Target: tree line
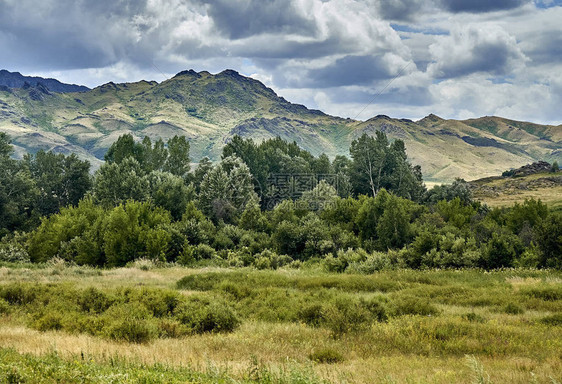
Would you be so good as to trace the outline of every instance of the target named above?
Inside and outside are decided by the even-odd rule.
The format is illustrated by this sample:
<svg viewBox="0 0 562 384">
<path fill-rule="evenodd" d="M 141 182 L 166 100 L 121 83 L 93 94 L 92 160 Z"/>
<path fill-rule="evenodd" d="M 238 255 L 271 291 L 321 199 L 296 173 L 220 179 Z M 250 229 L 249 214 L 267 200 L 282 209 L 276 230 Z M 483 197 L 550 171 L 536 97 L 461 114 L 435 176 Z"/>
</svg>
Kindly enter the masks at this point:
<svg viewBox="0 0 562 384">
<path fill-rule="evenodd" d="M 11 158 L 12 147 L 6 134 L 0 134 L 0 260 L 44 262 L 57 257 L 80 264 L 100 266 L 120 266 L 141 258 L 192 265 L 200 263 L 265 268 L 274 268 L 287 264 L 297 266 L 315 259 L 334 271 L 357 270 L 368 272 L 385 268 L 441 268 L 562 267 L 562 214 L 550 211 L 542 202 L 531 199 L 510 208 L 489 208 L 473 200 L 467 184 L 461 180 L 427 190 L 423 183 L 421 169 L 408 161 L 404 144 L 401 140 L 390 142 L 384 134 L 378 131 L 374 137 L 364 135 L 351 142 L 350 157 L 338 156 L 331 161 L 326 155 L 314 156 L 296 145 L 277 138 L 258 143 L 236 136 L 224 147 L 221 160 L 213 164 L 208 158 L 202 158 L 192 172 L 188 139 L 176 136 L 165 143 L 161 138 L 153 143 L 148 137 L 137 143 L 130 134 L 122 136 L 107 150 L 104 164 L 91 176 L 89 163 L 77 157 L 41 151 L 18 160 Z M 333 175 L 338 185 L 320 179 L 298 194 L 279 199 L 279 186 L 270 183 L 271 175 L 287 175 L 289 182 L 296 183 L 295 175 Z"/>
</svg>

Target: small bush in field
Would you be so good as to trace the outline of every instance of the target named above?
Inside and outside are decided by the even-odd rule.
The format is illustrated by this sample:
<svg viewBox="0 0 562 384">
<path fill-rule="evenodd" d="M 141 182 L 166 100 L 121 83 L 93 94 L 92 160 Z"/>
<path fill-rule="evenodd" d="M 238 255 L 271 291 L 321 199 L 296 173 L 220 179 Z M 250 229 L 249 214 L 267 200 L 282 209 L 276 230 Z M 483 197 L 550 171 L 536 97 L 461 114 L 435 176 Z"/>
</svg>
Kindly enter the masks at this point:
<svg viewBox="0 0 562 384">
<path fill-rule="evenodd" d="M 522 290 L 522 293 L 527 296 L 539 299 L 546 301 L 553 301 L 562 300 L 562 286 L 549 286 L 545 287 L 539 287 Z"/>
<path fill-rule="evenodd" d="M 439 310 L 425 299 L 420 298 L 411 296 L 404 296 L 396 298 L 392 303 L 393 311 L 394 316 L 411 315 L 415 315 L 430 316 L 439 314 Z"/>
<path fill-rule="evenodd" d="M 562 326 L 562 313 L 557 313 L 552 315 L 546 316 L 540 319 L 540 322 L 547 325 L 554 326 Z"/>
<path fill-rule="evenodd" d="M 31 325 L 34 328 L 40 331 L 59 330 L 63 329 L 63 316 L 61 312 L 53 310 L 46 310 L 44 314 L 39 315 Z"/>
<path fill-rule="evenodd" d="M 325 315 L 325 323 L 332 333 L 332 336 L 337 338 L 348 332 L 355 332 L 363 330 L 373 321 L 370 313 L 362 304 L 359 300 L 353 300 L 349 298 L 338 297 L 333 304 L 327 308 Z"/>
<path fill-rule="evenodd" d="M 486 320 L 485 318 L 480 315 L 473 312 L 470 312 L 463 315 L 462 314 L 462 318 L 470 322 L 484 323 Z"/>
<path fill-rule="evenodd" d="M 521 306 L 515 303 L 511 302 L 510 302 L 503 307 L 503 312 L 507 314 L 517 315 L 518 314 L 523 314 L 525 311 L 525 309 Z"/>
<path fill-rule="evenodd" d="M 144 306 L 138 303 L 133 302 L 125 304 L 118 304 L 111 307 L 103 314 L 107 322 L 104 332 L 105 336 L 114 340 L 138 343 L 148 342 L 157 336 L 156 326 L 150 313 Z"/>
<path fill-rule="evenodd" d="M 176 338 L 184 336 L 189 334 L 189 329 L 179 321 L 174 319 L 164 318 L 158 321 L 157 326 L 158 332 L 158 336 L 162 338 Z"/>
<path fill-rule="evenodd" d="M 325 310 L 321 304 L 312 304 L 300 309 L 297 314 L 298 319 L 308 325 L 313 327 L 317 327 L 321 325 L 325 320 Z"/>
<path fill-rule="evenodd" d="M 108 295 L 93 287 L 90 287 L 80 293 L 77 298 L 77 303 L 82 311 L 86 312 L 90 312 L 99 314 L 107 310 L 113 303 L 115 299 L 108 296 Z"/>
<path fill-rule="evenodd" d="M 252 293 L 252 289 L 248 286 L 244 284 L 237 284 L 230 282 L 226 282 L 221 283 L 219 287 L 220 290 L 232 296 L 236 300 L 240 300 L 250 296 Z"/>
<path fill-rule="evenodd" d="M 317 363 L 330 364 L 338 363 L 344 361 L 344 356 L 339 352 L 333 349 L 329 348 L 324 348 L 312 352 L 309 356 L 309 359 Z"/>
<path fill-rule="evenodd" d="M 206 244 L 199 244 L 193 248 L 193 258 L 196 260 L 208 260 L 212 259 L 216 256 L 216 252 L 215 249 L 210 246 Z"/>
<path fill-rule="evenodd" d="M 194 297 L 188 300 L 179 305 L 175 313 L 176 318 L 183 324 L 187 326 L 193 333 L 202 333 L 231 332 L 239 326 L 240 321 L 231 307 L 224 303 L 219 301 L 211 301 L 206 299 Z"/>
<path fill-rule="evenodd" d="M 11 312 L 11 308 L 8 302 L 7 302 L 3 299 L 0 298 L 0 315 L 4 314 L 8 314 Z"/>
<path fill-rule="evenodd" d="M 31 286 L 22 284 L 13 284 L 8 286 L 0 287 L 0 298 L 12 305 L 23 305 L 28 304 L 34 301 L 36 297 L 36 293 Z"/>
<path fill-rule="evenodd" d="M 156 336 L 155 327 L 149 321 L 138 319 L 133 319 L 121 318 L 115 320 L 108 324 L 106 331 L 106 336 L 117 341 L 124 341 L 134 343 L 144 343 L 150 341 Z"/>
</svg>

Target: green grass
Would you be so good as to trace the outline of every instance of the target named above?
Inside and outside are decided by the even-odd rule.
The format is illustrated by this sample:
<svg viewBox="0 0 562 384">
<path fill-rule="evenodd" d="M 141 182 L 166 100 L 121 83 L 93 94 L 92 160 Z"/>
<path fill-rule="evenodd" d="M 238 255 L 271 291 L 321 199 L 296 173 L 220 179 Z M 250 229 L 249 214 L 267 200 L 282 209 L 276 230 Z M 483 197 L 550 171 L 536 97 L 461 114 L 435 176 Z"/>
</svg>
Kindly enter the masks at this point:
<svg viewBox="0 0 562 384">
<path fill-rule="evenodd" d="M 295 383 L 319 382 L 318 376 L 330 382 L 369 383 L 397 382 L 471 383 L 478 371 L 494 383 L 561 382 L 562 340 L 562 271 L 508 270 L 486 272 L 475 270 L 384 271 L 370 275 L 328 273 L 313 266 L 299 270 L 260 271 L 252 269 L 184 269 L 172 266 L 106 270 L 60 265 L 46 265 L 24 268 L 4 264 L 0 269 L 0 345 L 14 350 L 3 349 L 2 365 L 9 360 L 11 369 L 29 381 L 29 367 L 36 366 L 54 373 L 44 382 L 73 381 L 67 377 L 86 377 L 85 382 L 99 382 L 105 374 L 125 375 L 135 382 L 175 382 L 170 377 L 183 378 L 183 382 L 268 382 L 264 377 L 279 374 L 272 382 Z M 230 368 L 216 376 L 208 376 L 207 364 Z M 258 370 L 258 364 L 264 372 L 258 381 L 249 373 Z M 81 353 L 89 357 L 82 361 Z"/>
<path fill-rule="evenodd" d="M 21 354 L 11 349 L 0 349 L 0 384 L 25 383 L 142 383 L 148 384 L 167 383 L 165 384 L 180 383 L 215 384 L 229 383 L 309 384 L 324 383 L 311 372 L 301 368 L 287 367 L 281 371 L 273 371 L 262 365 L 258 361 L 249 362 L 245 372 L 234 379 L 227 368 L 217 367 L 210 364 L 203 369 L 196 369 L 189 367 L 172 367 L 160 364 L 148 365 L 127 361 L 116 356 L 100 362 L 86 355 L 82 354 L 68 358 L 62 358 L 55 353 L 51 353 L 40 357 L 27 354 Z"/>
</svg>

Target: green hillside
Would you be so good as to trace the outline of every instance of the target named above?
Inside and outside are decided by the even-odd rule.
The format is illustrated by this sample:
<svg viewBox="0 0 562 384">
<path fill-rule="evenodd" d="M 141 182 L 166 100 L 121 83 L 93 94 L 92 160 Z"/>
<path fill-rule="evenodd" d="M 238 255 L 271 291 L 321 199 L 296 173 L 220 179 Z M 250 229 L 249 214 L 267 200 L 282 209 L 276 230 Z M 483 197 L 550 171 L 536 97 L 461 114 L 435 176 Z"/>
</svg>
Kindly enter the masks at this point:
<svg viewBox="0 0 562 384">
<path fill-rule="evenodd" d="M 191 142 L 193 160 L 198 161 L 203 155 L 217 160 L 223 147 L 234 134 L 259 140 L 277 136 L 297 143 L 314 154 L 326 153 L 330 156 L 347 153 L 351 141 L 364 133 L 373 134 L 380 129 L 390 137 L 404 140 L 413 163 L 421 165 L 426 181 L 450 181 L 457 177 L 474 179 L 497 174 L 506 169 L 513 168 L 538 160 L 562 161 L 562 126 L 552 126 L 513 121 L 497 117 L 487 117 L 462 121 L 442 119 L 432 114 L 416 122 L 405 119 L 395 119 L 380 115 L 363 122 L 331 116 L 287 101 L 258 81 L 228 70 L 214 75 L 204 71 L 198 73 L 191 70 L 182 72 L 162 83 L 144 81 L 122 84 L 109 83 L 83 93 L 51 93 L 44 87 L 30 87 L 26 89 L 0 88 L 0 131 L 6 132 L 13 138 L 17 155 L 42 149 L 66 153 L 74 152 L 98 166 L 107 148 L 122 134 L 131 133 L 139 139 L 145 136 L 167 139 L 175 135 L 186 135 Z"/>
</svg>

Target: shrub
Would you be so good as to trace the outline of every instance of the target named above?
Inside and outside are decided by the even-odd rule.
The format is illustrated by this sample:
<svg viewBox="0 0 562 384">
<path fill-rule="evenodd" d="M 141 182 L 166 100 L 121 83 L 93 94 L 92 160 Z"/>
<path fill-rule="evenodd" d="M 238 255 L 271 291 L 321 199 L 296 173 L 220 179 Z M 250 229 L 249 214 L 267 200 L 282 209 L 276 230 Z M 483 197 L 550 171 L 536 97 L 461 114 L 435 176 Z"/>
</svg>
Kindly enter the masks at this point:
<svg viewBox="0 0 562 384">
<path fill-rule="evenodd" d="M 469 312 L 469 313 L 462 315 L 462 318 L 470 322 L 484 323 L 486 320 L 485 318 L 480 315 L 473 312 Z"/>
<path fill-rule="evenodd" d="M 36 292 L 28 285 L 20 284 L 12 284 L 4 287 L 0 287 L 0 298 L 12 305 L 23 305 L 28 304 L 34 301 L 36 296 Z"/>
<path fill-rule="evenodd" d="M 303 322 L 308 325 L 313 327 L 317 327 L 321 325 L 325 320 L 325 312 L 323 306 L 319 304 L 310 304 L 298 310 L 297 315 L 298 320 Z"/>
<path fill-rule="evenodd" d="M 252 293 L 252 289 L 244 284 L 235 283 L 225 281 L 225 282 L 221 283 L 219 287 L 220 290 L 232 296 L 236 300 L 240 300 L 250 296 Z"/>
<path fill-rule="evenodd" d="M 562 313 L 557 313 L 552 315 L 546 316 L 540 319 L 540 322 L 547 325 L 554 326 L 562 326 Z"/>
<path fill-rule="evenodd" d="M 326 326 L 331 330 L 333 337 L 338 337 L 349 332 L 356 332 L 364 330 L 374 321 L 383 321 L 387 318 L 385 310 L 381 303 L 374 300 L 370 301 L 358 300 L 342 296 L 336 298 L 333 304 L 326 308 L 324 313 Z"/>
<path fill-rule="evenodd" d="M 138 343 L 148 342 L 158 335 L 155 324 L 151 321 L 152 317 L 148 310 L 142 305 L 136 302 L 129 302 L 131 303 L 113 305 L 103 314 L 107 324 L 103 331 L 106 336 L 114 340 Z"/>
<path fill-rule="evenodd" d="M 525 311 L 525 309 L 521 306 L 515 303 L 511 302 L 510 302 L 503 307 L 503 312 L 507 314 L 517 315 L 518 314 L 523 314 Z"/>
<path fill-rule="evenodd" d="M 175 313 L 176 318 L 183 324 L 187 326 L 193 333 L 199 333 L 231 332 L 239 326 L 240 321 L 229 305 L 219 301 L 211 301 L 207 299 L 196 297 L 191 297 L 190 299 L 180 304 Z"/>
<path fill-rule="evenodd" d="M 23 237 L 18 235 L 13 238 L 7 241 L 7 235 L 0 243 L 0 262 L 12 262 L 23 263 L 30 262 L 30 258 L 28 253 L 21 241 Z"/>
<path fill-rule="evenodd" d="M 437 315 L 439 312 L 439 310 L 427 300 L 418 297 L 410 296 L 400 296 L 392 301 L 393 315 L 397 316 L 408 315 L 417 315 L 428 316 Z"/>
<path fill-rule="evenodd" d="M 313 351 L 309 356 L 309 359 L 317 363 L 330 364 L 338 363 L 344 361 L 344 356 L 338 351 L 331 348 L 325 348 Z"/>
<path fill-rule="evenodd" d="M 521 291 L 524 295 L 546 301 L 555 301 L 562 300 L 562 286 L 554 286 L 550 287 L 546 287 L 542 287 L 532 288 L 526 289 Z"/>
<path fill-rule="evenodd" d="M 181 324 L 178 320 L 166 318 L 163 318 L 158 321 L 157 325 L 158 331 L 158 336 L 162 338 L 177 338 L 189 334 L 189 329 L 185 325 Z"/>
<path fill-rule="evenodd" d="M 216 252 L 215 249 L 210 246 L 206 244 L 199 244 L 193 248 L 193 253 L 192 255 L 195 260 L 208 260 L 212 259 L 216 256 Z"/>
<path fill-rule="evenodd" d="M 8 302 L 7 303 L 4 299 L 0 299 L 0 315 L 4 314 L 8 314 L 11 312 L 11 308 Z"/>
<path fill-rule="evenodd" d="M 45 313 L 39 316 L 35 319 L 31 325 L 35 329 L 40 331 L 59 330 L 63 328 L 63 318 L 62 314 L 58 311 L 49 310 Z"/>
<path fill-rule="evenodd" d="M 327 271 L 332 272 L 343 272 L 347 269 L 350 264 L 363 262 L 367 260 L 369 256 L 365 250 L 361 249 L 355 250 L 349 249 L 345 251 L 341 250 L 337 251 L 336 256 L 329 254 L 324 260 L 324 266 Z"/>
<path fill-rule="evenodd" d="M 90 312 L 99 314 L 107 310 L 113 303 L 115 299 L 112 298 L 107 295 L 94 287 L 90 287 L 79 293 L 77 299 L 77 303 L 82 311 L 86 312 Z"/>
<path fill-rule="evenodd" d="M 363 261 L 354 261 L 349 263 L 348 267 L 346 271 L 351 273 L 372 274 L 378 271 L 391 269 L 393 266 L 391 259 L 388 254 L 383 253 L 379 252 L 375 252 L 367 257 L 367 259 Z"/>
<path fill-rule="evenodd" d="M 193 290 L 202 291 L 208 291 L 213 289 L 216 285 L 222 281 L 224 277 L 224 273 L 209 272 L 209 273 L 188 275 L 180 279 L 176 284 L 177 289 Z"/>
</svg>

